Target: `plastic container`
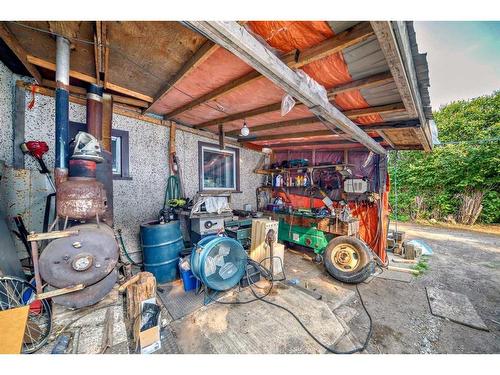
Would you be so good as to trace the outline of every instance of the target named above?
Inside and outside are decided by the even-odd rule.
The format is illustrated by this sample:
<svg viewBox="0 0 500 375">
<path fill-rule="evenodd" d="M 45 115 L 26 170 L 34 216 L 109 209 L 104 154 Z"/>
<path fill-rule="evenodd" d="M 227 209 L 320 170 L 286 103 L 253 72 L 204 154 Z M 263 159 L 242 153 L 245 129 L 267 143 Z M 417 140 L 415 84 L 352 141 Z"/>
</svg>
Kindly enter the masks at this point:
<svg viewBox="0 0 500 375">
<path fill-rule="evenodd" d="M 184 249 L 184 245 L 180 227 L 179 221 L 172 221 L 167 223 L 161 224 L 157 221 L 142 223 L 140 228 L 141 242 L 141 246 L 143 253 L 144 270 L 150 272 L 156 277 L 157 283 L 161 284 L 173 281 L 179 278 L 179 272 L 178 265 L 180 254 Z"/>
<path fill-rule="evenodd" d="M 184 291 L 186 291 L 195 290 L 197 287 L 198 281 L 194 275 L 191 270 L 187 270 L 187 271 L 180 268 L 179 267 L 180 274 L 183 284 Z"/>
</svg>

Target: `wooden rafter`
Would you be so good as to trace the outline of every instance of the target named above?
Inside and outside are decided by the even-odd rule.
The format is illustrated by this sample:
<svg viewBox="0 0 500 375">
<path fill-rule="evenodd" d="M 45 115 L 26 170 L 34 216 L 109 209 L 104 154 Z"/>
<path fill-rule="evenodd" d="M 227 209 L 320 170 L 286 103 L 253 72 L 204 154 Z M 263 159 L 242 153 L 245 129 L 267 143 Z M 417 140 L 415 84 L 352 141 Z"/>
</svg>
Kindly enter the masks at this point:
<svg viewBox="0 0 500 375">
<path fill-rule="evenodd" d="M 392 75 L 386 72 L 386 73 L 379 74 L 366 78 L 354 81 L 347 84 L 335 87 L 328 90 L 327 93 L 330 100 L 333 100 L 337 94 L 361 89 L 362 88 L 374 87 L 382 85 L 392 81 Z M 197 128 L 205 128 L 214 125 L 247 118 L 271 112 L 277 111 L 281 109 L 281 102 L 263 106 L 258 108 L 226 116 L 225 117 L 207 121 L 201 124 L 195 125 L 193 126 Z M 295 107 L 299 107 L 303 105 L 302 103 L 297 103 Z"/>
<path fill-rule="evenodd" d="M 106 89 L 107 87 L 107 81 L 109 61 L 109 49 L 107 41 L 107 27 L 106 22 L 102 21 L 95 21 L 94 46 L 95 65 L 96 73 L 96 84 L 103 84 Z"/>
<path fill-rule="evenodd" d="M 325 57 L 334 54 L 363 41 L 374 35 L 374 33 L 369 22 L 362 22 L 345 31 L 334 36 L 322 42 L 317 45 L 303 51 L 292 51 L 281 57 L 282 62 L 292 68 L 299 68 Z M 214 90 L 166 114 L 166 118 L 172 118 L 201 104 L 218 98 L 244 86 L 262 77 L 258 71 L 254 71 Z"/>
<path fill-rule="evenodd" d="M 107 88 L 110 90 L 118 92 L 150 103 L 153 101 L 153 98 L 149 96 L 143 94 L 123 87 L 112 83 L 108 83 Z M 56 64 L 46 60 L 30 55 L 28 55 L 27 58 L 30 63 L 34 65 L 39 66 L 52 71 L 56 71 Z M 69 76 L 88 83 L 95 83 L 95 77 L 79 72 L 70 69 Z"/>
<path fill-rule="evenodd" d="M 406 28 L 401 26 L 401 23 L 397 22 L 395 24 L 401 39 L 401 50 L 390 21 L 372 21 L 371 24 L 376 35 L 382 51 L 386 59 L 403 102 L 410 117 L 419 117 L 423 125 L 427 124 L 423 112 L 422 105 L 414 70 L 413 61 L 408 45 L 409 41 L 407 35 L 402 35 L 401 31 L 406 32 Z M 423 146 L 425 150 L 429 151 L 431 146 L 422 127 L 416 134 Z"/>
<path fill-rule="evenodd" d="M 42 81 L 42 77 L 40 73 L 34 64 L 30 63 L 27 58 L 28 54 L 18 41 L 16 37 L 12 34 L 3 21 L 0 25 L 0 36 L 6 44 L 12 51 L 17 57 L 26 69 L 36 81 L 40 85 Z"/>
<path fill-rule="evenodd" d="M 334 140 L 316 141 L 296 142 L 282 143 L 278 143 L 266 144 L 265 147 L 276 148 L 285 148 L 305 146 L 332 146 L 355 145 L 359 144 L 358 142 L 344 139 Z M 374 140 L 378 142 L 383 141 L 383 138 L 379 137 L 375 137 Z"/>
<path fill-rule="evenodd" d="M 418 119 L 412 120 L 377 123 L 359 126 L 364 132 L 404 129 L 415 129 L 420 127 L 420 123 Z M 250 128 L 251 135 L 262 131 L 273 130 L 311 124 L 320 122 L 317 117 L 306 117 L 308 118 L 297 119 L 255 126 Z M 239 128 L 228 132 L 226 132 L 226 136 L 237 136 L 240 132 Z"/>
<path fill-rule="evenodd" d="M 333 132 L 341 130 L 376 154 L 385 155 L 387 151 L 369 136 L 321 95 L 310 87 L 310 83 L 305 78 L 292 70 L 264 46 L 247 31 L 235 22 L 211 21 L 186 21 L 189 25 L 228 50 L 265 76 L 283 90 L 306 105 L 312 113 L 319 117 L 325 126 Z"/>
<path fill-rule="evenodd" d="M 328 91 L 328 95 L 330 99 L 334 98 L 336 95 L 347 92 L 368 88 L 379 86 L 392 82 L 393 82 L 393 78 L 391 72 L 383 72 L 375 75 L 353 81 L 346 84 L 340 85 L 332 88 Z"/>
<path fill-rule="evenodd" d="M 193 125 L 194 128 L 200 129 L 227 122 L 239 120 L 271 112 L 279 111 L 281 107 L 281 103 L 274 103 L 276 104 L 267 105 L 247 111 L 237 113 L 225 117 L 223 122 L 219 119 L 211 120 L 198 125 Z M 351 110 L 341 112 L 350 119 L 354 119 L 361 116 L 367 116 L 377 114 L 386 114 L 406 111 L 402 103 L 394 103 L 378 106 Z M 281 123 L 268 124 L 253 126 L 251 130 L 266 130 L 273 129 L 277 126 L 286 126 L 305 125 L 320 122 L 317 117 L 308 117 L 308 120 L 304 119 L 300 119 L 285 121 Z M 301 103 L 297 103 L 296 106 L 302 105 Z M 231 136 L 231 131 L 227 133 Z"/>
<path fill-rule="evenodd" d="M 166 96 L 175 85 L 185 77 L 190 74 L 193 70 L 199 66 L 205 61 L 217 50 L 219 46 L 210 41 L 206 41 L 193 55 L 168 81 L 166 85 L 155 95 L 153 103 L 147 108 L 145 112 L 151 111 L 152 106 Z"/>
</svg>

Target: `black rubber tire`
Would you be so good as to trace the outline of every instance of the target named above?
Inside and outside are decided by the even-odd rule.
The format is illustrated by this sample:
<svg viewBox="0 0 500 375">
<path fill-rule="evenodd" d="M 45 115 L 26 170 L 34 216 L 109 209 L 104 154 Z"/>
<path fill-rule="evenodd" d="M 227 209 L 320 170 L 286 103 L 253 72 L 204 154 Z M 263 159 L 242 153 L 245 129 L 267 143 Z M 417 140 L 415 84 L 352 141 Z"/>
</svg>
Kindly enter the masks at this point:
<svg viewBox="0 0 500 375">
<path fill-rule="evenodd" d="M 375 265 L 372 253 L 366 244 L 362 241 L 354 237 L 348 236 L 340 236 L 331 240 L 327 246 L 323 256 L 325 266 L 330 275 L 336 279 L 342 282 L 354 284 L 362 282 L 368 278 L 374 271 Z M 353 246 L 357 251 L 361 257 L 359 264 L 352 271 L 346 272 L 339 269 L 333 264 L 332 257 L 334 248 L 344 243 Z"/>
</svg>

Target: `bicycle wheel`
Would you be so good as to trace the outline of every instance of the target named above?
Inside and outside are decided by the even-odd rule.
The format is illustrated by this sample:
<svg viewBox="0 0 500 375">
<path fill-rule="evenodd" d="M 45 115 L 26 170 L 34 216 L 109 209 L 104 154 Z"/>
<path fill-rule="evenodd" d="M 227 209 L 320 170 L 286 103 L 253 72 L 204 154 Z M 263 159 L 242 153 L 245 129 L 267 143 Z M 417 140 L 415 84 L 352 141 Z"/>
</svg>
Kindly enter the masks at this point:
<svg viewBox="0 0 500 375">
<path fill-rule="evenodd" d="M 13 277 L 5 276 L 7 277 L 0 277 L 0 310 L 6 310 L 28 305 L 30 306 L 28 316 L 23 342 L 22 353 L 33 353 L 42 347 L 47 341 L 50 335 L 52 327 L 51 314 L 51 308 L 48 300 L 36 300 L 36 291 L 35 287 L 26 281 Z"/>
</svg>

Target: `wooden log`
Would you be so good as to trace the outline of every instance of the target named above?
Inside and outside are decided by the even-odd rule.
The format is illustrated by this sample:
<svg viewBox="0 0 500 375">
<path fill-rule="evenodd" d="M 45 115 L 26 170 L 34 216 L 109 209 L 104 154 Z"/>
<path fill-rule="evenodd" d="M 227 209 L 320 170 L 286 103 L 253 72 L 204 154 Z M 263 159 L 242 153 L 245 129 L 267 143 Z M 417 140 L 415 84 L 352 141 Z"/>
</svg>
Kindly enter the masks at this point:
<svg viewBox="0 0 500 375">
<path fill-rule="evenodd" d="M 138 280 L 133 283 L 129 284 L 126 288 L 127 306 L 127 315 L 130 321 L 130 322 L 134 322 L 141 313 L 141 302 L 148 299 L 154 298 L 156 295 L 156 280 L 152 273 L 146 272 L 141 272 L 135 276 L 138 276 Z"/>
</svg>

